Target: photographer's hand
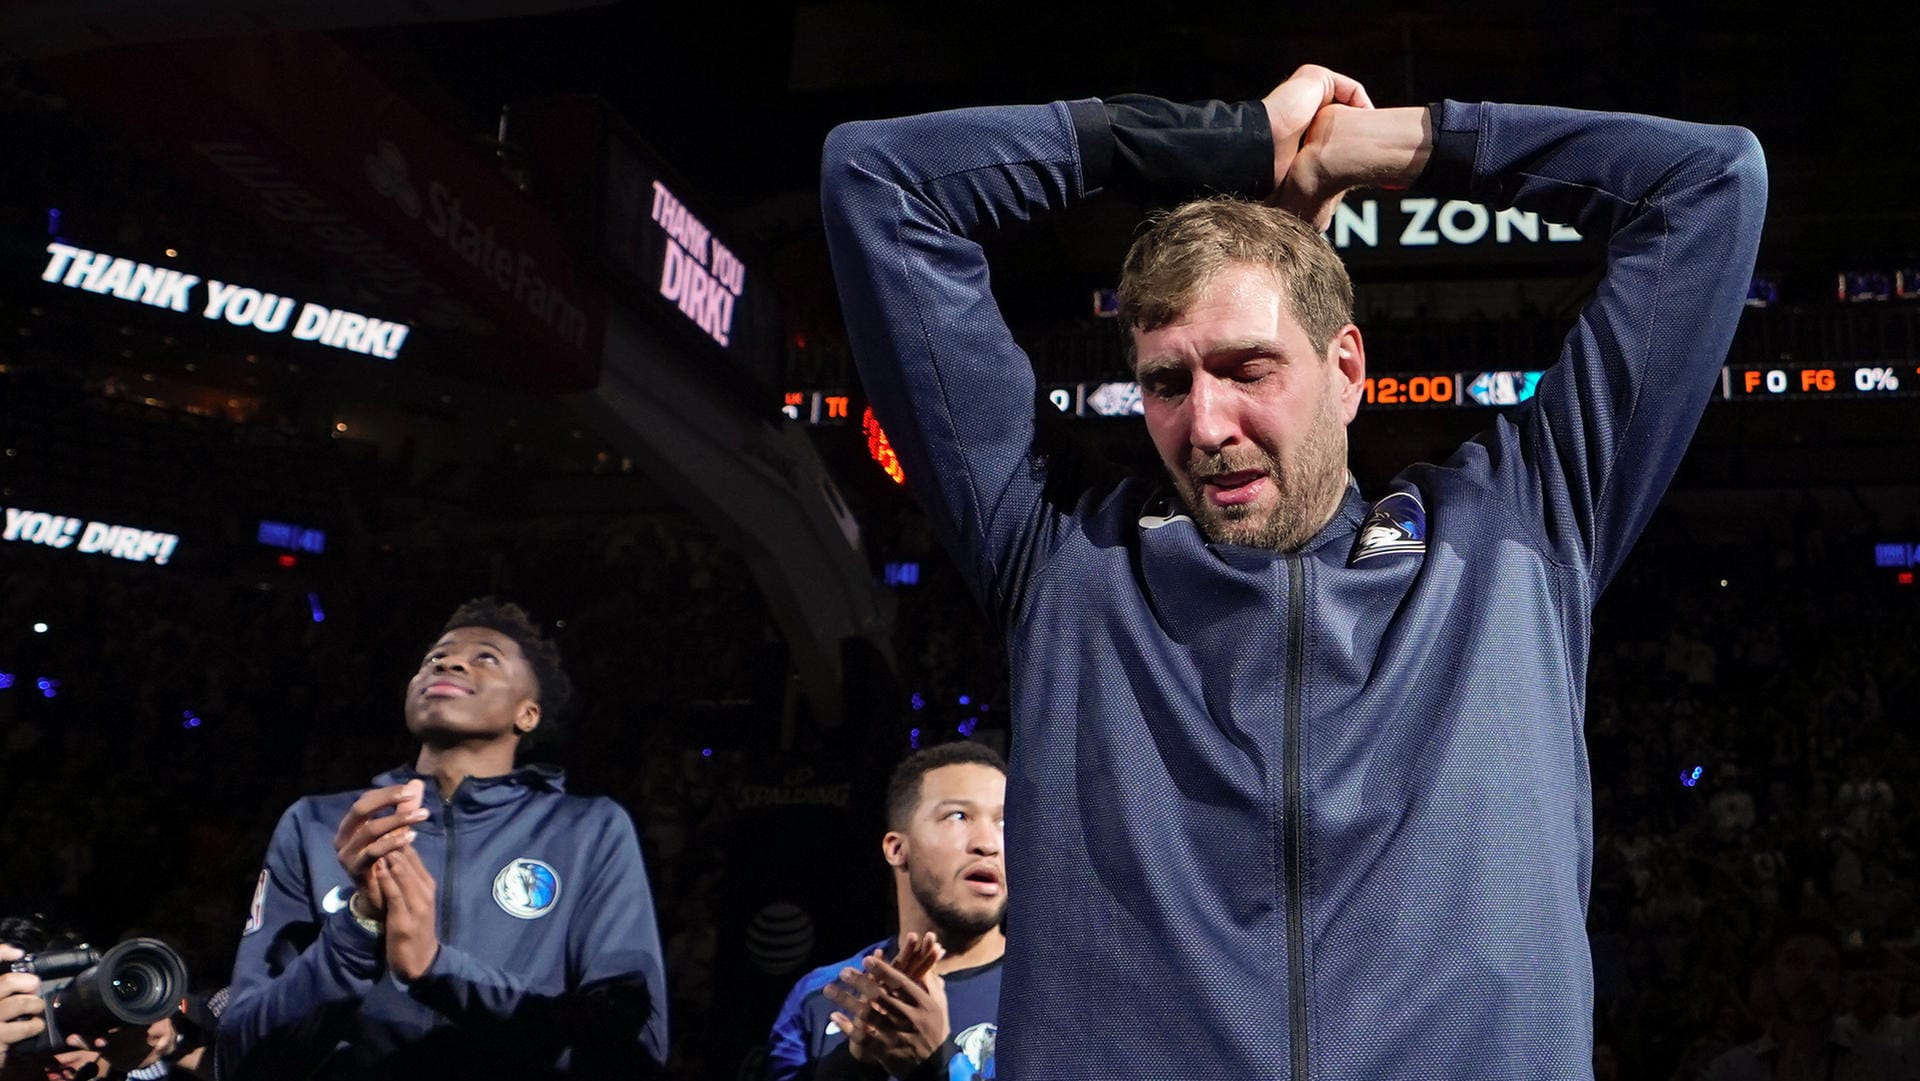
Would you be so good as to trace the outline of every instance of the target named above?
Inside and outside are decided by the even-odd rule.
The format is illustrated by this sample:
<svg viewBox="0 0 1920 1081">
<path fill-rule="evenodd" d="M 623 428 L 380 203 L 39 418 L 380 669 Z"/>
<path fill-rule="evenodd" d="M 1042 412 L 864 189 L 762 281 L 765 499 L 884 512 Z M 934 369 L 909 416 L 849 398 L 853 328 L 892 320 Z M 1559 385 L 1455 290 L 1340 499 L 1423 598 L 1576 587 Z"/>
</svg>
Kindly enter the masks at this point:
<svg viewBox="0 0 1920 1081">
<path fill-rule="evenodd" d="M 85 1039 L 77 1034 L 68 1034 L 67 1045 L 76 1049 L 55 1055 L 55 1061 L 64 1069 L 81 1075 L 110 1079 L 123 1077 L 132 1071 L 144 1068 L 159 1060 L 175 1046 L 177 1038 L 170 1019 L 163 1019 L 145 1027 L 124 1026 L 109 1030 L 105 1035 L 94 1039 L 90 1047 Z M 93 1068 L 90 1075 L 81 1072 L 90 1063 Z"/>
<path fill-rule="evenodd" d="M 423 784 L 417 778 L 404 784 L 370 790 L 359 797 L 345 815 L 336 833 L 334 845 L 341 866 L 353 880 L 356 891 L 367 891 L 369 869 L 376 860 L 408 844 L 412 838 L 411 826 L 426 819 L 429 813 L 420 806 Z M 390 807 L 394 813 L 375 818 Z"/>
<path fill-rule="evenodd" d="M 38 994 L 40 980 L 36 975 L 10 972 L 0 973 L 0 1069 L 5 1066 L 8 1046 L 37 1037 L 46 1027 L 41 1015 L 45 1006 Z M 10 945 L 0 944 L 0 964 L 6 964 L 25 956 L 22 950 Z"/>
<path fill-rule="evenodd" d="M 388 968 L 402 979 L 410 982 L 423 976 L 437 957 L 439 949 L 435 919 L 436 883 L 415 850 L 409 845 L 376 861 L 373 868 L 374 886 L 385 907 L 385 945 Z"/>
<path fill-rule="evenodd" d="M 124 1026 L 111 1030 L 93 1041 L 91 1049 L 98 1055 L 100 1075 L 109 1077 L 122 1075 L 151 1065 L 172 1049 L 177 1042 L 171 1019 L 164 1018 L 144 1027 Z M 84 1040 L 77 1035 L 69 1035 L 69 1046 L 86 1047 Z"/>
</svg>

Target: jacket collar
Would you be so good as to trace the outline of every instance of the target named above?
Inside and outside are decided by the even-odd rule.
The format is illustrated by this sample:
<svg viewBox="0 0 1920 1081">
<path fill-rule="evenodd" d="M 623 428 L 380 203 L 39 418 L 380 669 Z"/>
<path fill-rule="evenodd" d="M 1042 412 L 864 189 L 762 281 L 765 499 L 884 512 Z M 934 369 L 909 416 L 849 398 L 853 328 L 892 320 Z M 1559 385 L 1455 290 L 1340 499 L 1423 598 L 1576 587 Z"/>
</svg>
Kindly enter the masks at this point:
<svg viewBox="0 0 1920 1081">
<path fill-rule="evenodd" d="M 533 763 L 518 767 L 504 775 L 484 778 L 466 777 L 455 791 L 454 802 L 465 809 L 497 806 L 515 801 L 531 791 L 565 792 L 565 773 L 561 768 L 549 764 Z M 373 779 L 377 786 L 398 785 L 417 778 L 423 780 L 430 790 L 435 782 L 433 778 L 416 770 L 410 763 L 383 773 Z"/>
<path fill-rule="evenodd" d="M 1349 471 L 1341 501 L 1331 519 L 1298 550 L 1301 555 L 1310 554 L 1338 539 L 1352 540 L 1368 510 L 1355 476 Z M 1155 529 L 1178 522 L 1185 523 L 1198 534 L 1199 529 L 1189 509 L 1163 478 L 1150 486 L 1139 516 L 1138 526 L 1143 529 Z M 1212 545 L 1217 550 L 1232 549 L 1255 550 L 1236 545 Z"/>
</svg>

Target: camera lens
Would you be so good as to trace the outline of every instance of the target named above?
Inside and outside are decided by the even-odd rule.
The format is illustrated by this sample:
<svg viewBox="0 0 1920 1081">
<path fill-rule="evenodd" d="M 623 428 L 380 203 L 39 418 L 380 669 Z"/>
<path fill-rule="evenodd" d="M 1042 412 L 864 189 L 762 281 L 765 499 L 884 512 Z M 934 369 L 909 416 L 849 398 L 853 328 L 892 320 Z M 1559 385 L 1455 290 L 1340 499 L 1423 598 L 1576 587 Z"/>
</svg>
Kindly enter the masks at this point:
<svg viewBox="0 0 1920 1081">
<path fill-rule="evenodd" d="M 176 967 L 179 963 L 168 954 L 162 954 L 143 943 L 122 956 L 114 957 L 111 952 L 101 965 L 110 983 L 111 994 L 120 1009 L 128 1014 L 144 1016 L 158 1010 L 170 1010 L 185 979 L 170 979 L 168 969 L 170 959 Z"/>
<path fill-rule="evenodd" d="M 152 964 L 142 961 L 133 961 L 114 974 L 111 981 L 114 996 L 119 1002 L 133 1009 L 141 1009 L 143 1004 L 150 1005 L 153 990 L 161 983 L 163 979 Z"/>
<path fill-rule="evenodd" d="M 78 974 L 53 1005 L 60 1014 L 63 1030 L 93 1036 L 120 1025 L 147 1025 L 171 1014 L 187 988 L 187 974 L 180 956 L 164 943 L 154 939 L 140 938 L 122 942 L 101 956 L 97 964 Z"/>
</svg>

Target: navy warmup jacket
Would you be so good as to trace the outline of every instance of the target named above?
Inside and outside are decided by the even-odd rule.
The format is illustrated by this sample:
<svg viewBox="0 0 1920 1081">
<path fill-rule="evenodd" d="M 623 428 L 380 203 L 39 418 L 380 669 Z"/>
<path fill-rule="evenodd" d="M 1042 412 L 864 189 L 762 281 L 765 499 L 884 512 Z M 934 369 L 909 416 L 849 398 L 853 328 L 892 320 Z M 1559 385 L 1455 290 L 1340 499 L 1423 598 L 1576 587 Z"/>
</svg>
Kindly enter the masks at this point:
<svg viewBox="0 0 1920 1081">
<path fill-rule="evenodd" d="M 1592 976 L 1584 925 L 1593 844 L 1582 716 L 1592 607 L 1660 499 L 1702 413 L 1743 306 L 1763 217 L 1766 182 L 1760 148 L 1745 130 L 1559 109 L 1448 102 L 1435 107 L 1436 146 L 1420 192 L 1533 211 L 1607 243 L 1605 278 L 1529 400 L 1440 464 L 1413 465 L 1372 505 L 1351 490 L 1333 521 L 1295 554 L 1208 543 L 1157 479 L 1103 477 L 1037 422 L 1035 377 L 995 306 L 979 238 L 990 230 L 1076 204 L 1107 187 L 1164 200 L 1212 189 L 1259 197 L 1271 187 L 1271 134 L 1259 104 L 1189 106 L 1131 98 L 959 111 L 840 127 L 826 141 L 823 210 L 843 307 L 866 389 L 933 524 L 1008 642 L 1015 699 L 1008 793 L 1009 943 L 1000 1004 L 1002 1073 L 1023 1081 L 1094 1078 L 1551 1079 L 1590 1077 Z"/>
<path fill-rule="evenodd" d="M 287 1081 L 308 1076 L 426 1078 L 636 1077 L 667 1058 L 666 991 L 651 894 L 633 826 L 625 811 L 608 798 L 565 795 L 561 770 L 530 765 L 501 778 L 466 778 L 449 801 L 440 799 L 433 778 L 425 778 L 429 819 L 417 825 L 414 846 L 436 880 L 438 956 L 423 978 L 405 986 L 386 969 L 382 943 L 354 922 L 346 903 L 353 887 L 332 849 L 335 831 L 359 791 L 302 798 L 286 811 L 276 828 L 236 959 L 230 1002 L 220 1021 L 217 1044 L 220 1076 L 228 1081 Z M 402 768 L 375 778 L 375 786 L 397 785 L 421 774 Z"/>
<path fill-rule="evenodd" d="M 847 1037 L 830 1018 L 837 1008 L 823 991 L 846 968 L 859 968 L 861 960 L 878 948 L 892 957 L 897 940 L 889 939 L 869 946 L 845 960 L 817 968 L 798 981 L 785 1000 L 770 1033 L 764 1081 L 828 1081 L 835 1078 L 872 1078 L 881 1073 L 853 1059 L 847 1047 Z M 996 1077 L 997 1006 L 1001 980 L 1002 960 L 944 975 L 950 1030 L 947 1041 L 908 1081 L 982 1081 Z"/>
</svg>

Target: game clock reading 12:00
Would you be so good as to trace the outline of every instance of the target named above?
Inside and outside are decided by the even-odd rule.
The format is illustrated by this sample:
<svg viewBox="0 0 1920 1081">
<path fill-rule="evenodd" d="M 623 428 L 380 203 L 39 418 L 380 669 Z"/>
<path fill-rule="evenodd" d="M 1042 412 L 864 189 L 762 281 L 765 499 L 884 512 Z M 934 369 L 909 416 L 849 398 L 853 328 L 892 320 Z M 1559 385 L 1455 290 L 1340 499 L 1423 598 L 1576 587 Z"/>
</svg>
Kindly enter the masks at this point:
<svg viewBox="0 0 1920 1081">
<path fill-rule="evenodd" d="M 1730 366 L 1720 369 L 1714 401 L 1876 399 L 1920 397 L 1920 366 L 1910 361 L 1824 365 Z M 1509 407 L 1533 398 L 1545 373 L 1539 370 L 1400 373 L 1369 376 L 1364 381 L 1364 400 L 1367 406 L 1388 408 Z M 1096 383 L 1056 384 L 1044 388 L 1044 401 L 1066 415 L 1082 417 L 1138 417 L 1145 411 L 1139 386 L 1127 380 Z M 863 416 L 864 404 L 847 391 L 788 391 L 781 410 L 793 420 L 815 426 L 850 425 Z"/>
<path fill-rule="evenodd" d="M 1365 381 L 1364 393 L 1366 403 L 1372 405 L 1425 405 L 1429 404 L 1450 405 L 1456 401 L 1456 376 L 1443 374 L 1368 376 Z"/>
</svg>

